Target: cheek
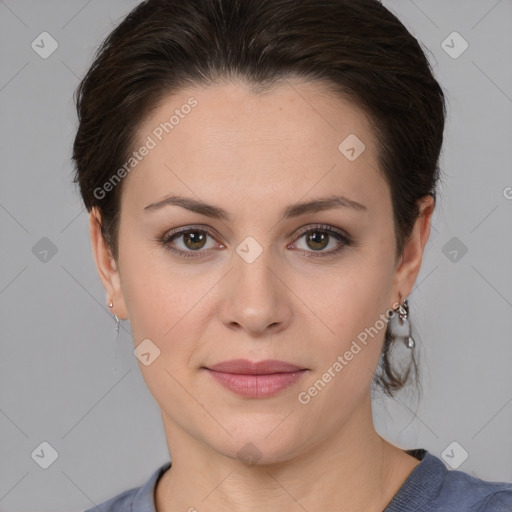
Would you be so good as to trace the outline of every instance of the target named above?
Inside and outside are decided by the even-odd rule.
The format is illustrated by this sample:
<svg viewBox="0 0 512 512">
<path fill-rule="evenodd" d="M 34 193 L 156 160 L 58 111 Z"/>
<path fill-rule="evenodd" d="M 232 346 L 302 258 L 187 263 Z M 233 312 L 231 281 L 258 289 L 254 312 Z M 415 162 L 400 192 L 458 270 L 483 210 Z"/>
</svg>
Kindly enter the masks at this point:
<svg viewBox="0 0 512 512">
<path fill-rule="evenodd" d="M 373 279 L 350 278 L 341 281 L 343 286 L 333 288 L 329 303 L 336 306 L 330 306 L 330 325 L 335 333 L 326 338 L 320 339 L 316 351 L 317 357 L 315 371 L 298 391 L 297 402 L 303 413 L 312 417 L 324 415 L 326 428 L 336 428 L 350 417 L 367 394 L 380 358 L 387 323 L 379 317 L 385 318 L 386 309 L 384 295 L 379 295 L 379 288 L 375 287 Z"/>
<path fill-rule="evenodd" d="M 141 241 L 126 237 L 120 245 L 120 253 L 122 257 L 120 263 L 123 273 L 122 285 L 124 298 L 129 315 L 135 346 L 148 337 L 163 351 L 171 344 L 175 347 L 179 346 L 179 337 L 174 334 L 180 330 L 184 318 L 193 306 L 200 299 L 199 290 L 190 286 L 190 281 L 170 266 L 166 266 L 161 254 L 165 250 L 156 246 L 140 249 Z"/>
<path fill-rule="evenodd" d="M 386 258 L 370 252 L 361 251 L 330 275 L 326 276 L 323 288 L 325 292 L 316 296 L 316 302 L 328 316 L 335 331 L 354 337 L 366 328 L 372 326 L 380 316 L 380 314 L 386 312 L 392 290 L 392 280 L 393 276 Z"/>
<path fill-rule="evenodd" d="M 144 340 L 149 339 L 159 348 L 160 355 L 151 366 L 139 365 L 150 388 L 160 388 L 163 380 L 168 380 L 169 376 L 165 369 L 182 382 L 189 378 L 189 374 L 205 361 L 201 359 L 205 353 L 204 345 L 208 345 L 208 325 L 213 323 L 212 317 L 216 310 L 215 294 L 222 272 L 198 270 L 193 263 L 189 266 L 177 265 L 166 253 L 165 249 L 152 244 L 145 247 L 141 240 L 126 237 L 121 265 L 123 272 L 123 293 L 129 317 L 135 348 Z"/>
<path fill-rule="evenodd" d="M 162 263 L 158 254 L 161 249 L 155 248 L 144 251 L 134 250 L 131 244 L 132 250 L 125 250 L 121 264 L 123 271 L 123 292 L 128 313 L 135 348 L 145 340 L 149 339 L 154 345 L 149 344 L 150 350 L 159 355 L 147 366 L 139 360 L 139 367 L 146 385 L 158 404 L 164 409 L 169 404 L 182 403 L 184 408 L 190 396 L 184 392 L 182 387 L 187 381 L 194 353 L 197 349 L 202 330 L 198 315 L 205 315 L 204 307 L 200 300 L 208 286 L 190 286 L 190 278 L 181 275 Z M 195 410 L 192 402 L 189 408 Z M 130 247 L 130 243 L 126 243 L 126 248 Z"/>
<path fill-rule="evenodd" d="M 370 252 L 344 267 L 336 270 L 339 277 L 326 279 L 323 283 L 324 294 L 314 294 L 311 299 L 318 316 L 329 329 L 323 327 L 323 333 L 329 333 L 318 340 L 322 348 L 318 368 L 318 374 L 330 371 L 338 376 L 333 381 L 342 382 L 343 395 L 358 393 L 371 381 L 381 353 L 383 340 L 388 323 L 386 313 L 389 306 L 392 289 L 392 275 L 388 260 Z"/>
</svg>

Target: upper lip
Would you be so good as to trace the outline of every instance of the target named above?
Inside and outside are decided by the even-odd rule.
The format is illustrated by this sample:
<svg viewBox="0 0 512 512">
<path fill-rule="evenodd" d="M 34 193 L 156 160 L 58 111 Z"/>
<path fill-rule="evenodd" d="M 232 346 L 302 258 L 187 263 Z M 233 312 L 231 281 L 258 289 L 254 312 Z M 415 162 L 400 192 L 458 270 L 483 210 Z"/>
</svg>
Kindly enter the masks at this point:
<svg viewBox="0 0 512 512">
<path fill-rule="evenodd" d="M 260 375 L 278 373 L 289 373 L 304 370 L 305 368 L 284 361 L 276 360 L 264 360 L 256 362 L 244 359 L 234 359 L 232 360 L 224 361 L 208 367 L 207 368 L 214 371 L 237 374 L 241 374 Z"/>
</svg>

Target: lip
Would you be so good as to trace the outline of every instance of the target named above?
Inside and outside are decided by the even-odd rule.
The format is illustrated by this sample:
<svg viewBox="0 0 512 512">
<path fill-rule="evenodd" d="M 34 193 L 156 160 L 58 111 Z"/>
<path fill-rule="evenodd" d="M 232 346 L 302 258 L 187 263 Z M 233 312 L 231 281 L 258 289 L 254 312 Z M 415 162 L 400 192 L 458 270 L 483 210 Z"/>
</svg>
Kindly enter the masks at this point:
<svg viewBox="0 0 512 512">
<path fill-rule="evenodd" d="M 236 374 L 259 375 L 294 372 L 306 369 L 305 368 L 284 361 L 276 360 L 266 360 L 255 362 L 245 359 L 235 359 L 221 362 L 207 368 L 214 371 Z"/>
<path fill-rule="evenodd" d="M 255 362 L 244 359 L 236 359 L 219 363 L 209 367 L 203 367 L 216 381 L 229 390 L 241 396 L 252 398 L 264 398 L 276 395 L 286 388 L 296 383 L 306 373 L 308 369 L 283 361 L 275 360 L 267 360 Z"/>
</svg>

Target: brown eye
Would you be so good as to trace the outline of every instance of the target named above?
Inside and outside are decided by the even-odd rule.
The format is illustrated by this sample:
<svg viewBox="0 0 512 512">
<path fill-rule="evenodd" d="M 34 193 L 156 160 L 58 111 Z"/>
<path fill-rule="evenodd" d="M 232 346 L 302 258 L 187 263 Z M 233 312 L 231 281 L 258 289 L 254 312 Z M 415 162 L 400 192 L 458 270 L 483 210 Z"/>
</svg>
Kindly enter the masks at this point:
<svg viewBox="0 0 512 512">
<path fill-rule="evenodd" d="M 201 257 L 208 256 L 210 251 L 207 250 L 215 247 L 215 243 L 208 245 L 208 239 L 217 242 L 213 235 L 206 230 L 189 227 L 188 229 L 174 230 L 161 237 L 159 241 L 168 250 L 186 258 Z M 218 248 L 223 248 L 222 244 L 217 243 Z"/>
<path fill-rule="evenodd" d="M 329 236 L 326 232 L 314 231 L 310 231 L 306 236 L 306 242 L 311 249 L 316 250 L 321 250 L 326 248 L 328 244 L 329 240 Z"/>
<path fill-rule="evenodd" d="M 194 250 L 202 249 L 205 244 L 207 236 L 204 232 L 196 230 L 182 233 L 180 236 L 182 236 L 184 245 L 189 249 Z"/>
<path fill-rule="evenodd" d="M 351 238 L 343 232 L 327 225 L 318 225 L 302 230 L 297 237 L 295 242 L 306 257 L 323 257 L 332 256 L 340 252 L 346 247 L 353 245 Z M 302 248 L 298 242 L 304 240 Z M 330 248 L 330 250 L 324 250 Z"/>
</svg>

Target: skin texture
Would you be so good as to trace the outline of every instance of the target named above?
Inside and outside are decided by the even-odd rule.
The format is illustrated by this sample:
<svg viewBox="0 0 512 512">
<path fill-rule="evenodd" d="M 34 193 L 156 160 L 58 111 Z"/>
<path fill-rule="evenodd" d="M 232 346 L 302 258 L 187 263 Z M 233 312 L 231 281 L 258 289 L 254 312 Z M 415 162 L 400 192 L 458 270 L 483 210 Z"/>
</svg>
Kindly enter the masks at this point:
<svg viewBox="0 0 512 512">
<path fill-rule="evenodd" d="M 367 116 L 355 106 L 327 92 L 320 84 L 297 80 L 284 83 L 263 94 L 253 94 L 241 83 L 227 81 L 204 89 L 191 87 L 165 98 L 139 128 L 138 148 L 152 131 L 193 95 L 198 104 L 159 142 L 125 179 L 122 195 L 118 263 L 113 260 L 99 232 L 100 215 L 94 209 L 90 216 L 90 237 L 99 274 L 117 317 L 130 320 L 135 346 L 148 337 L 160 349 L 160 355 L 149 367 L 139 363 L 144 380 L 160 408 L 173 466 L 160 480 L 155 493 L 157 512 L 186 511 L 241 511 L 264 510 L 309 510 L 382 511 L 418 462 L 377 434 L 371 417 L 370 385 L 381 353 L 385 327 L 307 404 L 301 404 L 296 396 L 317 381 L 361 333 L 411 292 L 420 268 L 424 248 L 429 236 L 433 202 L 431 196 L 421 200 L 421 214 L 400 260 L 395 258 L 395 238 L 390 191 L 378 169 L 376 141 Z M 243 398 L 220 386 L 202 367 L 233 358 L 284 360 L 309 369 L 296 384 L 267 399 Z M 169 230 L 191 226 L 213 232 L 199 248 L 203 256 L 188 259 L 171 252 L 158 241 Z M 341 194 L 366 206 L 364 211 L 343 207 L 280 220 L 281 211 L 288 205 L 332 195 Z M 174 205 L 150 212 L 143 209 L 171 192 L 225 208 L 232 218 L 221 221 Z M 341 244 L 332 236 L 319 249 L 304 236 L 297 237 L 300 228 L 325 224 L 344 231 L 356 242 L 329 256 L 306 257 L 335 250 Z M 355 161 L 349 161 L 337 148 L 349 134 L 355 134 L 367 147 Z M 244 261 L 235 250 L 250 235 L 264 250 L 251 264 Z M 238 452 L 249 443 L 257 447 L 259 460 L 254 465 L 244 463 Z M 182 235 L 174 239 L 174 246 L 192 253 L 195 246 Z"/>
</svg>

